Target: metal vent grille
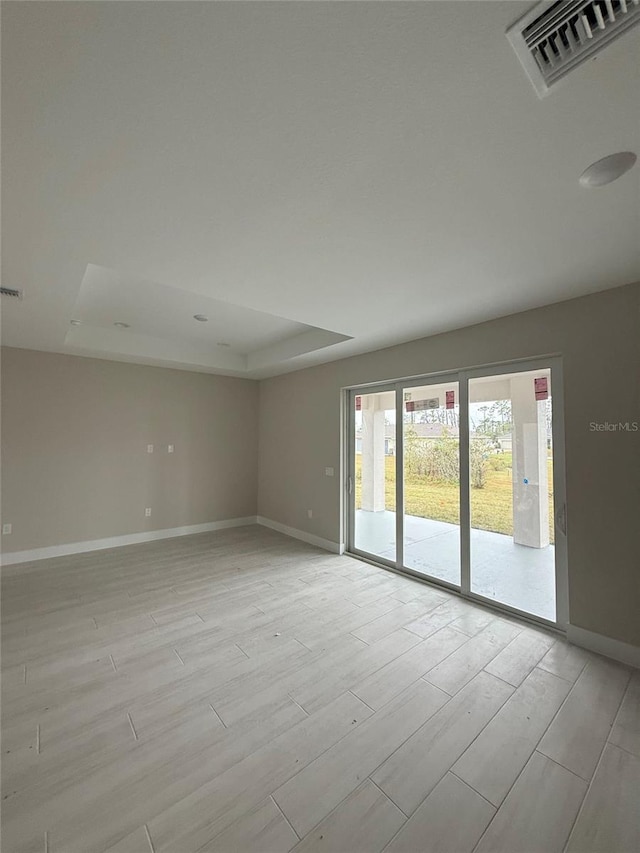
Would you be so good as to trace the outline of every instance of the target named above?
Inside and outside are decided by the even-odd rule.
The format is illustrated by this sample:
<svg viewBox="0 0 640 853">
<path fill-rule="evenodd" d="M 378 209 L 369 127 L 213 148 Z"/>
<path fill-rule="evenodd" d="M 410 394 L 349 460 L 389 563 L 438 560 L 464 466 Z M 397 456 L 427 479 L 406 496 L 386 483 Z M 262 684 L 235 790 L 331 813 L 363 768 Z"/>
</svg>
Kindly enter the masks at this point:
<svg viewBox="0 0 640 853">
<path fill-rule="evenodd" d="M 23 295 L 21 290 L 4 287 L 0 287 L 0 295 L 5 296 L 13 297 L 15 298 L 22 299 L 22 295 Z"/>
<path fill-rule="evenodd" d="M 544 96 L 563 78 L 572 70 L 601 51 L 604 47 L 640 21 L 640 0 L 560 0 L 550 3 L 546 1 L 537 5 L 526 15 L 507 31 L 507 36 L 540 97 Z"/>
</svg>

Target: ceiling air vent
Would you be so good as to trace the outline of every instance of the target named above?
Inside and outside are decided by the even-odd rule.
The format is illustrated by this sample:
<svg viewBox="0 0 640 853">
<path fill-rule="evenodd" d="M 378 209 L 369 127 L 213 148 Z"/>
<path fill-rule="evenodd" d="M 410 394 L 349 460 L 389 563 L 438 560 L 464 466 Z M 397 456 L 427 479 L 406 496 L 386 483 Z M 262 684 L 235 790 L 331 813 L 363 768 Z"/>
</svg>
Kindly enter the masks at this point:
<svg viewBox="0 0 640 853">
<path fill-rule="evenodd" d="M 540 97 L 544 97 L 554 86 L 572 70 L 601 51 L 607 45 L 640 21 L 640 0 L 560 0 L 553 2 L 546 1 L 537 5 L 506 32 L 507 36 Z"/>
<path fill-rule="evenodd" d="M 2 286 L 0 289 L 0 295 L 5 296 L 13 297 L 15 298 L 22 299 L 22 290 L 14 289 Z"/>
</svg>

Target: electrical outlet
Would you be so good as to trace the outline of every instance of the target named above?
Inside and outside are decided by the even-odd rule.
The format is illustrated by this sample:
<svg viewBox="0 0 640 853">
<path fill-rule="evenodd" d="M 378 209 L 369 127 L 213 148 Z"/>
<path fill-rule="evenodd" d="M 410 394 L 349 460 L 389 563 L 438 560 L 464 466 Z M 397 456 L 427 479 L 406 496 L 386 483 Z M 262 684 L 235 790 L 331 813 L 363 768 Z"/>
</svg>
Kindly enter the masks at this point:
<svg viewBox="0 0 640 853">
<path fill-rule="evenodd" d="M 152 444 L 148 444 L 147 447 L 147 453 L 153 453 L 154 447 L 154 445 Z"/>
<path fill-rule="evenodd" d="M 150 517 L 152 511 L 150 507 L 146 508 L 145 509 L 145 515 L 146 517 Z"/>
<path fill-rule="evenodd" d="M 174 453 L 174 446 L 173 444 L 169 444 L 167 447 L 167 452 L 171 454 L 172 453 Z"/>
<path fill-rule="evenodd" d="M 7 535 L 12 533 L 12 525 L 11 523 L 7 523 L 2 525 L 2 533 L 3 535 Z"/>
<path fill-rule="evenodd" d="M 308 518 L 312 518 L 312 511 L 313 510 L 309 509 L 307 511 Z"/>
</svg>

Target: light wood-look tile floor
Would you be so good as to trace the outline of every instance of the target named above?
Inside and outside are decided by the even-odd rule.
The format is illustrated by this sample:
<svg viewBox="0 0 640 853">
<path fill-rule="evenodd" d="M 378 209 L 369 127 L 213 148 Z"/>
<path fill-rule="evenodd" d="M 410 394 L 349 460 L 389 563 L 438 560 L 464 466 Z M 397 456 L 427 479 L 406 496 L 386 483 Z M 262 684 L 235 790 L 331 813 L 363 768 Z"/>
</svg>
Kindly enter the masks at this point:
<svg viewBox="0 0 640 853">
<path fill-rule="evenodd" d="M 640 848 L 640 681 L 638 673 L 572 646 L 550 634 L 477 607 L 443 591 L 347 557 L 334 556 L 262 528 L 250 527 L 10 567 L 4 572 L 2 591 L 2 850 L 6 853 L 185 853 L 198 851 L 274 853 L 322 851 L 338 853 L 471 853 L 553 853 L 636 853 Z"/>
</svg>

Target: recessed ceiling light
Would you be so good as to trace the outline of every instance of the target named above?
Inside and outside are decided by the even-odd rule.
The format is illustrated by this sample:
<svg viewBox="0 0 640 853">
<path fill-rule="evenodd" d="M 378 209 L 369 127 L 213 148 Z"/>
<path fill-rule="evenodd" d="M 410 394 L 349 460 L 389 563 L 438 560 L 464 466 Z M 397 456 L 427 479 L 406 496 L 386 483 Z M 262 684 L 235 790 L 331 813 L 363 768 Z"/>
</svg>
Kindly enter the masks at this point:
<svg viewBox="0 0 640 853">
<path fill-rule="evenodd" d="M 195 316 L 194 314 L 194 319 L 200 322 L 207 322 L 209 318 L 205 315 L 201 314 L 196 314 Z"/>
<path fill-rule="evenodd" d="M 78 326 L 82 325 L 82 321 L 77 319 L 71 319 L 70 322 L 70 324 L 74 326 Z"/>
<path fill-rule="evenodd" d="M 590 165 L 581 175 L 579 181 L 582 186 L 589 188 L 599 187 L 610 183 L 616 180 L 632 168 L 637 159 L 636 154 L 629 151 L 625 151 L 610 155 L 599 160 Z"/>
<path fill-rule="evenodd" d="M 224 347 L 230 347 L 231 345 L 229 343 L 225 342 L 217 342 L 217 346 Z"/>
<path fill-rule="evenodd" d="M 124 322 L 118 321 L 114 322 L 114 326 L 118 327 L 119 328 L 130 328 L 130 324 Z"/>
</svg>

